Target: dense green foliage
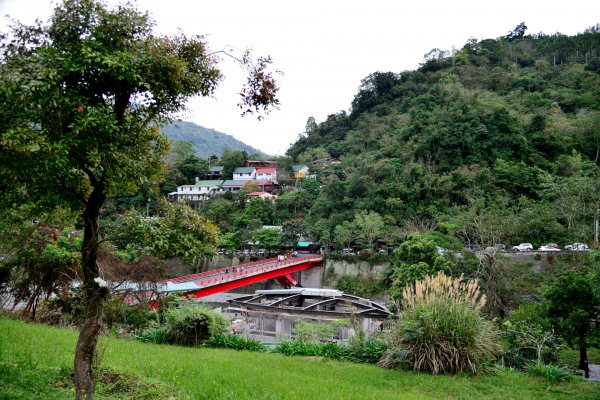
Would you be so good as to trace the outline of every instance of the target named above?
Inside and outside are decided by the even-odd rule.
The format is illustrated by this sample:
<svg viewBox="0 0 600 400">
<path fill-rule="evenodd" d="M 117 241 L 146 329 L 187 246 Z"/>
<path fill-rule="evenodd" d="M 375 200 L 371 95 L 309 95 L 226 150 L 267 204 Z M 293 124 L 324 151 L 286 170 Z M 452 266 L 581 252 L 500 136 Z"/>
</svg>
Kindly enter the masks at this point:
<svg viewBox="0 0 600 400">
<path fill-rule="evenodd" d="M 204 342 L 204 346 L 214 348 L 226 348 L 230 349 L 263 352 L 267 351 L 266 346 L 258 340 L 243 336 L 227 334 L 219 334 L 210 338 Z"/>
<path fill-rule="evenodd" d="M 530 242 L 537 246 L 549 242 L 566 243 L 591 241 L 596 201 L 600 200 L 599 152 L 600 148 L 600 83 L 599 66 L 600 32 L 597 25 L 576 36 L 520 34 L 492 39 L 472 40 L 455 52 L 432 51 L 416 71 L 376 72 L 365 78 L 353 101 L 351 111 L 331 115 L 321 124 L 307 124 L 307 131 L 287 152 L 293 159 L 308 161 L 331 156 L 341 158 L 342 164 L 315 166 L 321 186 L 316 197 L 302 216 L 308 231 L 315 239 L 334 238 L 345 246 L 356 239 L 344 235 L 343 228 L 362 212 L 377 212 L 386 223 L 386 233 L 379 241 L 395 244 L 412 231 L 448 222 L 459 228 L 456 232 L 464 243 L 477 243 L 481 246 Z"/>
<path fill-rule="evenodd" d="M 547 314 L 550 321 L 557 331 L 566 341 L 569 346 L 580 351 L 579 368 L 585 371 L 587 377 L 589 373 L 587 354 L 587 347 L 600 347 L 600 327 L 597 323 L 600 319 L 600 299 L 595 292 L 589 277 L 579 273 L 569 273 L 558 277 L 544 294 L 547 301 Z"/>
<path fill-rule="evenodd" d="M 225 334 L 226 330 L 229 325 L 229 321 L 222 315 L 211 310 L 207 306 L 193 301 L 183 300 L 178 302 L 174 305 L 161 312 L 160 317 L 157 322 L 152 322 L 138 334 L 138 338 L 142 341 L 156 343 L 169 343 L 188 346 L 197 346 L 214 337 Z"/>
</svg>

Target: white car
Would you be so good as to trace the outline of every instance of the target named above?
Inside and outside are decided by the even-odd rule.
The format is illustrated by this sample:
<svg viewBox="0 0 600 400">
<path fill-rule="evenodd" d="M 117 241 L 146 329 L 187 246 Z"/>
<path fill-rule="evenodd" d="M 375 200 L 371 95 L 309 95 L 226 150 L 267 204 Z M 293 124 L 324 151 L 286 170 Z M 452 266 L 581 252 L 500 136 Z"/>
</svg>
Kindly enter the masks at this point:
<svg viewBox="0 0 600 400">
<path fill-rule="evenodd" d="M 539 251 L 550 252 L 557 252 L 561 251 L 560 247 L 558 244 L 554 243 L 551 243 L 544 245 L 539 248 Z"/>
<path fill-rule="evenodd" d="M 529 251 L 533 250 L 533 245 L 530 243 L 520 243 L 519 245 L 515 246 L 512 248 L 518 251 Z"/>
<path fill-rule="evenodd" d="M 565 248 L 566 250 L 575 251 L 585 251 L 589 250 L 589 246 L 587 244 L 581 243 L 572 243 L 574 244 L 566 245 Z"/>
</svg>

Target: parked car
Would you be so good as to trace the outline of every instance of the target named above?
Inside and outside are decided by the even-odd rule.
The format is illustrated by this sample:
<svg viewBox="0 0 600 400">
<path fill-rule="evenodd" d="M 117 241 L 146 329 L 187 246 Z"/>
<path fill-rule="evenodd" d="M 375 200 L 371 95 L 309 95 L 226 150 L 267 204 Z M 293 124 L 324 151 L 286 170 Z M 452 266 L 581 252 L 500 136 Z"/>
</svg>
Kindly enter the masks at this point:
<svg viewBox="0 0 600 400">
<path fill-rule="evenodd" d="M 495 254 L 497 250 L 497 248 L 492 246 L 489 246 L 485 248 L 484 251 L 485 254 Z"/>
<path fill-rule="evenodd" d="M 589 250 L 589 246 L 587 244 L 583 243 L 574 243 L 565 246 L 565 250 L 576 251 L 585 251 Z"/>
<path fill-rule="evenodd" d="M 513 250 L 514 249 L 518 251 L 529 251 L 533 250 L 533 245 L 530 243 L 520 243 L 519 245 L 513 246 Z"/>
<path fill-rule="evenodd" d="M 468 245 L 467 244 L 467 249 L 471 251 L 479 251 L 480 249 L 480 245 L 476 243 L 472 243 Z"/>
<path fill-rule="evenodd" d="M 437 253 L 442 256 L 447 255 L 445 254 L 450 254 L 452 251 L 443 247 L 439 246 L 437 246 Z"/>
<path fill-rule="evenodd" d="M 539 251 L 552 252 L 556 252 L 561 251 L 560 247 L 558 244 L 554 243 L 549 243 L 545 245 L 544 245 L 539 248 Z"/>
<path fill-rule="evenodd" d="M 355 253 L 353 249 L 351 248 L 344 248 L 342 251 L 342 255 L 355 255 Z"/>
</svg>

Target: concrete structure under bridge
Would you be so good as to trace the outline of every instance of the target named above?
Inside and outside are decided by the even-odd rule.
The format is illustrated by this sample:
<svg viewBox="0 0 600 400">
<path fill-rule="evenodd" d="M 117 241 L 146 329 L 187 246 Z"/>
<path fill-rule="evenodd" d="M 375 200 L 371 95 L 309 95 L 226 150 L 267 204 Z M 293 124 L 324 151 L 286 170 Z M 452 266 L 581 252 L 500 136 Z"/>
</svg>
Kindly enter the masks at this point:
<svg viewBox="0 0 600 400">
<path fill-rule="evenodd" d="M 229 300 L 230 306 L 226 312 L 234 317 L 231 329 L 233 333 L 241 333 L 253 336 L 264 342 L 276 342 L 283 339 L 290 339 L 297 336 L 295 329 L 301 320 L 316 323 L 329 323 L 336 326 L 332 337 L 323 339 L 343 342 L 347 341 L 356 334 L 356 328 L 369 335 L 382 330 L 384 322 L 390 314 L 387 308 L 370 300 L 347 294 L 337 290 L 328 289 L 290 288 L 292 289 L 259 290 L 253 295 L 243 296 Z M 350 321 L 345 327 L 334 323 L 343 319 Z"/>
</svg>

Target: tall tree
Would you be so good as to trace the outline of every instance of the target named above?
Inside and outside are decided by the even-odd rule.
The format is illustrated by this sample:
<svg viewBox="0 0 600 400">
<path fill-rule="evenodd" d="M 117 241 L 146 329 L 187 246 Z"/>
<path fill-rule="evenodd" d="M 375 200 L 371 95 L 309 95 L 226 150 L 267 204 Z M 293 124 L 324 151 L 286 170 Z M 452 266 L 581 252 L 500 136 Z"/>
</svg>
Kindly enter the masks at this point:
<svg viewBox="0 0 600 400">
<path fill-rule="evenodd" d="M 547 300 L 547 313 L 551 323 L 557 331 L 566 341 L 569 346 L 580 351 L 579 368 L 585 372 L 585 376 L 589 378 L 589 368 L 587 358 L 587 348 L 600 346 L 600 328 L 598 324 L 600 317 L 600 299 L 592 284 L 592 280 L 580 273 L 571 273 L 559 277 L 548 289 L 543 295 Z"/>
<path fill-rule="evenodd" d="M 168 141 L 159 133 L 158 126 L 183 108 L 189 96 L 210 96 L 222 79 L 216 53 L 211 53 L 202 36 L 189 38 L 181 34 L 171 37 L 159 37 L 152 33 L 153 24 L 148 15 L 124 5 L 111 10 L 102 3 L 94 0 L 66 0 L 56 7 L 48 25 L 25 26 L 15 23 L 10 34 L 1 36 L 0 50 L 0 192 L 4 201 L 31 201 L 52 206 L 66 205 L 79 212 L 84 224 L 82 247 L 82 291 L 85 304 L 85 315 L 75 353 L 75 383 L 77 399 L 93 399 L 94 387 L 92 365 L 101 324 L 102 307 L 109 291 L 93 280 L 98 277 L 97 252 L 101 240 L 98 221 L 105 199 L 112 194 L 131 192 L 146 182 L 153 182 L 159 172 Z M 245 112 L 262 110 L 277 105 L 275 81 L 267 71 L 269 59 L 261 59 L 255 64 L 245 55 L 243 59 L 249 73 L 248 86 L 244 88 L 241 104 Z"/>
</svg>

